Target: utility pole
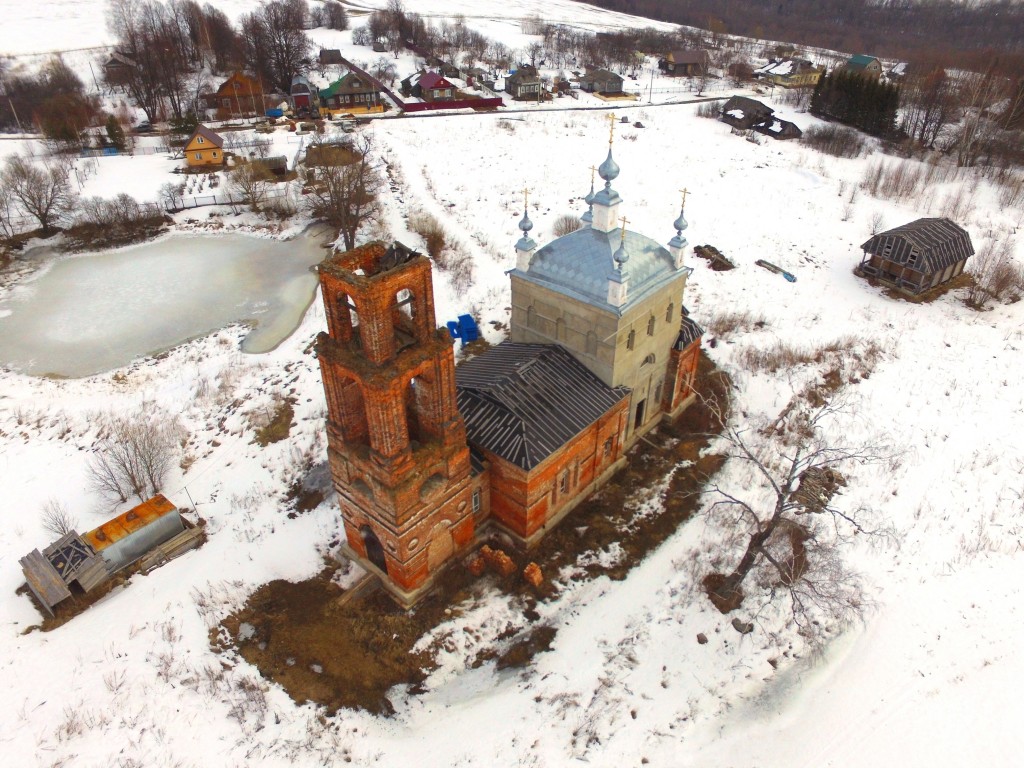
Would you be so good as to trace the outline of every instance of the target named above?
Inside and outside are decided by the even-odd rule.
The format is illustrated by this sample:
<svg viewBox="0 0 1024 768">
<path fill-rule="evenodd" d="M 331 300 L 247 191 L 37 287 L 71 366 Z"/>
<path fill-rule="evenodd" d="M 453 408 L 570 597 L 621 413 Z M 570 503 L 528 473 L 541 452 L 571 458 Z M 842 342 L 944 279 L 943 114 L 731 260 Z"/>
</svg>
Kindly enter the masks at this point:
<svg viewBox="0 0 1024 768">
<path fill-rule="evenodd" d="M 654 70 L 654 66 L 652 66 L 651 71 L 651 78 L 649 92 L 649 104 L 651 104 L 653 99 L 653 88 Z"/>
</svg>

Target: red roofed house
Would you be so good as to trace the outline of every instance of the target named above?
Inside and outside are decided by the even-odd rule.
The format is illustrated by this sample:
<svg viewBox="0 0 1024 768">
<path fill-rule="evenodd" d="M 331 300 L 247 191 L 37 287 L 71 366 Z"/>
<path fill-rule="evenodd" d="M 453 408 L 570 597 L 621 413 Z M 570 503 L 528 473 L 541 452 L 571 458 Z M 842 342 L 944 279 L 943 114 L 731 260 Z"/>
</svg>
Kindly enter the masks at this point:
<svg viewBox="0 0 1024 768">
<path fill-rule="evenodd" d="M 402 91 L 404 95 L 416 97 L 428 102 L 452 100 L 456 98 L 456 86 L 441 75 L 431 72 L 417 72 L 402 81 Z"/>
</svg>

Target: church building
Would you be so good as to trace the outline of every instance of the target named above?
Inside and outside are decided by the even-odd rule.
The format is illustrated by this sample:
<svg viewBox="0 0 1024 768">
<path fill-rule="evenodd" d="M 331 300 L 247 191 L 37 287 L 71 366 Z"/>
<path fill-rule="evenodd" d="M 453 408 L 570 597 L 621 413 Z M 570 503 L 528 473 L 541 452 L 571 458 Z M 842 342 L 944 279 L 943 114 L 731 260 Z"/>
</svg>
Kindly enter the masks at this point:
<svg viewBox="0 0 1024 768">
<path fill-rule="evenodd" d="M 487 535 L 499 535 L 506 546 L 525 551 L 624 465 L 629 447 L 662 419 L 673 419 L 691 403 L 702 331 L 682 305 L 689 268 L 684 264 L 686 222 L 681 211 L 667 247 L 628 229 L 620 213 L 622 198 L 610 186 L 620 173 L 609 146 L 608 157 L 597 170 L 605 186 L 595 194 L 592 183 L 580 229 L 540 247 L 531 239 L 532 222 L 524 211 L 515 269 L 510 270 L 512 307 L 510 339 L 455 367 L 453 345 L 447 331 L 435 325 L 430 259 L 399 244 L 371 243 L 328 258 L 319 269 L 328 327 L 316 340 L 327 402 L 328 454 L 346 533 L 345 553 L 376 574 L 397 602 L 410 607 L 427 592 L 442 569 Z"/>
</svg>

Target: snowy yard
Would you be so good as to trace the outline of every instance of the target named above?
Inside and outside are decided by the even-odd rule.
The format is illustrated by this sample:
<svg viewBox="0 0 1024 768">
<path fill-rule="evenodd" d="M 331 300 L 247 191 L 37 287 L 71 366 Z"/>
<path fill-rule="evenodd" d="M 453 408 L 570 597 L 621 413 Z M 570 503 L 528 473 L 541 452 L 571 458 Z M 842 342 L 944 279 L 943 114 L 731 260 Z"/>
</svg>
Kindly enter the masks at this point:
<svg viewBox="0 0 1024 768">
<path fill-rule="evenodd" d="M 617 189 L 631 229 L 668 242 L 684 188 L 690 246 L 711 243 L 738 266 L 722 273 L 693 257 L 685 305 L 701 324 L 732 311 L 764 321 L 706 342 L 707 353 L 734 378 L 737 416 L 753 423 L 774 418 L 821 367 L 805 363 L 771 373 L 749 367 L 750 353 L 782 343 L 811 350 L 836 342 L 854 353 L 874 344 L 881 354 L 870 375 L 844 387 L 852 407 L 829 426 L 834 439 L 883 445 L 895 460 L 850 470 L 837 504 L 875 509 L 899 534 L 887 547 L 856 540 L 847 551 L 875 605 L 814 655 L 778 613 L 751 600 L 738 612 L 756 628 L 742 636 L 706 601 L 694 572 L 722 549 L 723 531 L 703 517 L 690 522 L 620 580 L 569 581 L 557 599 L 539 604 L 540 621 L 558 629 L 552 649 L 520 672 L 468 667 L 479 646 L 523 618 L 517 606 L 498 593 L 465 607 L 423 643 L 445 636 L 423 694 L 394 693 L 391 719 L 345 709 L 328 719 L 310 703 L 296 703 L 235 653 L 215 654 L 209 632 L 267 581 L 313 577 L 341 527 L 334 499 L 292 518 L 284 496 L 310 459 L 324 461 L 324 396 L 310 342 L 327 323 L 318 297 L 291 336 L 270 353 L 242 354 L 240 328 L 225 329 L 112 372 L 73 381 L 0 372 L 0 496 L 7 533 L 0 545 L 0 753 L 11 766 L 297 766 L 354 765 L 492 766 L 631 765 L 717 767 L 1014 765 L 1018 760 L 1017 705 L 1024 627 L 1019 581 L 1024 533 L 1024 410 L 1020 393 L 1024 301 L 972 311 L 957 290 L 926 304 L 894 299 L 852 274 L 877 218 L 886 228 L 941 212 L 963 193 L 957 217 L 979 248 L 1020 226 L 1024 211 L 1001 205 L 991 181 L 951 177 L 899 202 L 875 197 L 859 186 L 879 154 L 848 160 L 830 158 L 797 143 L 745 141 L 720 122 L 697 117 L 695 106 L 636 107 L 616 130 Z M 465 292 L 440 270 L 434 272 L 438 324 L 473 310 L 492 342 L 500 337 L 490 320 L 507 324 L 513 247 L 527 187 L 536 241 L 546 242 L 559 215 L 584 213 L 591 171 L 607 154 L 608 123 L 604 112 L 537 112 L 508 121 L 496 114 L 377 121 L 366 129 L 386 166 L 385 223 L 393 236 L 419 248 L 407 217 L 422 212 L 438 218 L 474 261 L 474 280 Z M 48 499 L 60 500 L 90 529 L 111 513 L 86 477 L 102 414 L 145 412 L 175 417 L 188 435 L 164 493 L 181 507 L 193 501 L 207 524 L 208 544 L 114 592 L 72 622 L 52 632 L 26 631 L 42 619 L 20 587 L 18 557 L 51 541 L 36 516 Z M 29 36 L 23 2 L 2 0 L 5 17 L 19 19 L 2 37 L 11 52 L 105 43 L 96 3 L 62 3 L 44 13 L 62 16 L 48 40 Z M 161 158 L 102 159 L 87 194 L 114 193 L 122 176 L 141 200 L 166 180 Z M 262 448 L 252 441 L 260 415 L 287 393 L 296 411 L 288 439 Z M 580 4 L 523 0 L 509 14 L 579 17 Z M 425 13 L 482 15 L 475 4 L 430 3 Z M 585 24 L 603 27 L 629 17 L 589 10 Z M 794 284 L 753 264 L 764 258 L 797 275 Z M 511 23 L 489 7 L 481 31 Z M 721 482 L 744 476 L 729 464 Z M 802 129 L 816 121 L 796 113 Z"/>
</svg>

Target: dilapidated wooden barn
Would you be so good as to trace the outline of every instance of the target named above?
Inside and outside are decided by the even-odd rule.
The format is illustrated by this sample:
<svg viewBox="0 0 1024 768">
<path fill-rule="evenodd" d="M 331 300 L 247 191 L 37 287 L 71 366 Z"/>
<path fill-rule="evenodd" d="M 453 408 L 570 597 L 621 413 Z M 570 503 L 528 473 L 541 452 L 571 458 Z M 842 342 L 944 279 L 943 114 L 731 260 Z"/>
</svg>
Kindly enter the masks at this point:
<svg viewBox="0 0 1024 768">
<path fill-rule="evenodd" d="M 975 253 L 970 236 L 963 228 L 947 218 L 923 218 L 875 235 L 861 246 L 864 254 L 857 271 L 860 275 L 877 279 L 903 292 L 916 295 L 947 282 L 963 272 L 967 259 Z"/>
</svg>

